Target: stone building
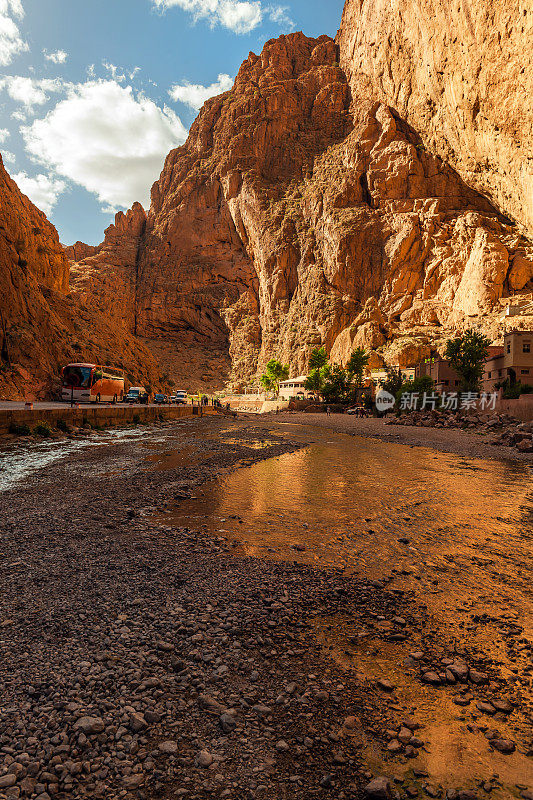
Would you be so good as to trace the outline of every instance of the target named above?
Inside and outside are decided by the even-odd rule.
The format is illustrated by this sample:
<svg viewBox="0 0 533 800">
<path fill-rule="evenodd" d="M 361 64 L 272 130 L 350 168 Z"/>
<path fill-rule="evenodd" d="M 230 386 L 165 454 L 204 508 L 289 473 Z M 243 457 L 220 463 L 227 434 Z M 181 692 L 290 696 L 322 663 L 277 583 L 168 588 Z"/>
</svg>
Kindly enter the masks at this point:
<svg viewBox="0 0 533 800">
<path fill-rule="evenodd" d="M 431 377 L 434 382 L 435 391 L 440 392 L 447 392 L 458 391 L 461 383 L 460 377 L 450 365 L 448 361 L 435 351 L 431 356 L 418 364 L 415 373 L 417 378 L 427 376 Z"/>
<path fill-rule="evenodd" d="M 483 391 L 492 392 L 496 390 L 496 386 L 502 384 L 507 380 L 511 386 L 520 383 L 524 385 L 533 385 L 533 331 L 521 331 L 515 330 L 505 334 L 503 347 L 493 348 L 485 364 L 483 380 Z"/>
</svg>

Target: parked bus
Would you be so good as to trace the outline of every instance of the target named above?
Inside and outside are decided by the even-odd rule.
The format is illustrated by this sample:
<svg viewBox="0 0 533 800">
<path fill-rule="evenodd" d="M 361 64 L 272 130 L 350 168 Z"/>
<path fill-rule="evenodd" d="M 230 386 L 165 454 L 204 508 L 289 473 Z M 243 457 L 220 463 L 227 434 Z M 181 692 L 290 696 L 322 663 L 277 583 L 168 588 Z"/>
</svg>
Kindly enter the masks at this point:
<svg viewBox="0 0 533 800">
<path fill-rule="evenodd" d="M 113 367 L 90 364 L 69 364 L 62 369 L 62 400 L 86 403 L 113 402 L 121 402 L 124 396 L 125 380 L 123 370 Z"/>
</svg>

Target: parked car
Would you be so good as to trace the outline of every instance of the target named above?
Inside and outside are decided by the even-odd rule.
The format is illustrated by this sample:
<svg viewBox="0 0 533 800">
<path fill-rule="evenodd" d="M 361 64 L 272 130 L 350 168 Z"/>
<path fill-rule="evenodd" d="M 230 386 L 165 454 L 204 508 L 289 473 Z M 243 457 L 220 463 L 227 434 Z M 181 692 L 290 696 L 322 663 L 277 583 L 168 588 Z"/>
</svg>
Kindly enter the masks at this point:
<svg viewBox="0 0 533 800">
<path fill-rule="evenodd" d="M 157 393 L 154 395 L 153 402 L 156 404 L 168 404 L 169 400 L 168 396 L 166 394 L 162 393 Z"/>
<path fill-rule="evenodd" d="M 349 415 L 354 415 L 358 417 L 367 417 L 370 415 L 368 409 L 362 406 L 358 406 L 347 409 L 345 413 Z"/>
<path fill-rule="evenodd" d="M 188 401 L 188 393 L 184 390 L 177 390 L 172 397 L 170 401 L 180 405 L 186 405 Z"/>
<path fill-rule="evenodd" d="M 149 401 L 149 394 L 146 389 L 142 385 L 137 387 L 131 387 L 124 398 L 124 402 L 128 403 L 132 403 L 147 404 Z"/>
</svg>

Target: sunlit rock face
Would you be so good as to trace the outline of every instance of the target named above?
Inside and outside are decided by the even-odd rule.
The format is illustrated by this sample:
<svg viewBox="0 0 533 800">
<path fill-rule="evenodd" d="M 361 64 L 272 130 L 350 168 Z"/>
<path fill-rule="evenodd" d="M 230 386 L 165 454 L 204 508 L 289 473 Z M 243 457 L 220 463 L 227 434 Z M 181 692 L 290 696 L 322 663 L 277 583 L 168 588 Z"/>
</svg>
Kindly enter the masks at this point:
<svg viewBox="0 0 533 800">
<path fill-rule="evenodd" d="M 454 3 L 432 0 L 347 0 L 338 37 L 341 64 L 347 74 L 354 95 L 376 98 L 394 107 L 419 133 L 427 146 L 454 166 L 470 185 L 491 196 L 502 211 L 516 220 L 531 234 L 533 230 L 533 103 L 533 6 L 523 0 L 460 0 Z"/>
<path fill-rule="evenodd" d="M 341 48 L 326 35 L 314 40 L 297 33 L 267 42 L 260 57 L 252 53 L 241 67 L 232 90 L 205 103 L 185 144 L 169 154 L 160 178 L 152 190 L 152 204 L 145 220 L 133 208 L 95 255 L 78 264 L 74 283 L 95 302 L 105 304 L 107 292 L 124 297 L 123 309 L 130 328 L 146 339 L 175 375 L 192 375 L 206 383 L 250 380 L 273 355 L 289 363 L 294 375 L 306 370 L 309 350 L 323 342 L 336 360 L 345 361 L 358 344 L 374 351 L 374 364 L 385 358 L 406 363 L 425 355 L 430 345 L 441 344 L 452 331 L 473 324 L 497 337 L 500 300 L 512 292 L 532 291 L 533 266 L 530 243 L 492 201 L 470 187 L 450 165 L 429 151 L 424 139 L 393 107 L 359 88 L 347 64 L 347 32 L 341 33 Z"/>
<path fill-rule="evenodd" d="M 158 371 L 152 354 L 121 326 L 113 325 L 112 321 L 69 294 L 69 264 L 55 228 L 37 208 L 23 195 L 6 171 L 0 158 L 0 394 L 2 398 L 45 398 L 58 389 L 60 368 L 69 361 L 102 361 L 123 364 L 128 371 L 150 380 L 158 379 Z"/>
</svg>

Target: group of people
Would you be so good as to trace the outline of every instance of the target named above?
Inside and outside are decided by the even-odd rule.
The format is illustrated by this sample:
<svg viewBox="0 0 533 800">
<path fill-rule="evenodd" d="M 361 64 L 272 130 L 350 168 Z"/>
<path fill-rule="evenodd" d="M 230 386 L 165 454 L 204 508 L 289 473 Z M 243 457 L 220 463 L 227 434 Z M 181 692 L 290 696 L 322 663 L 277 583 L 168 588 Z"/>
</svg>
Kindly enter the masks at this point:
<svg viewBox="0 0 533 800">
<path fill-rule="evenodd" d="M 198 405 L 202 407 L 206 407 L 210 405 L 216 408 L 222 408 L 222 404 L 218 398 L 210 398 L 206 395 L 199 397 Z"/>
</svg>

